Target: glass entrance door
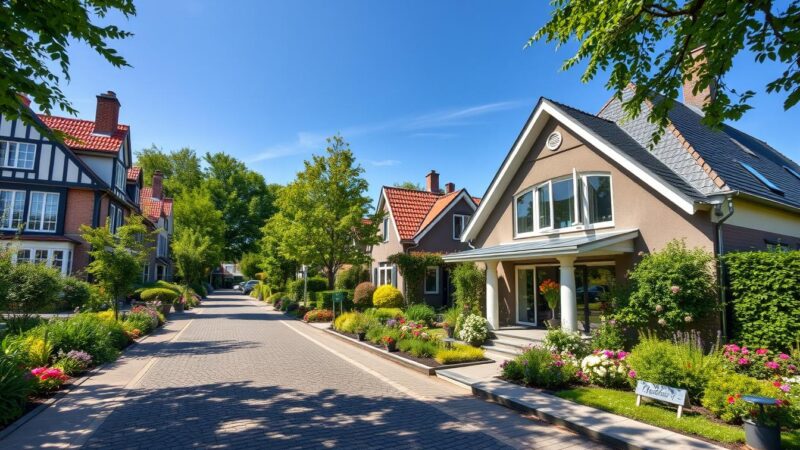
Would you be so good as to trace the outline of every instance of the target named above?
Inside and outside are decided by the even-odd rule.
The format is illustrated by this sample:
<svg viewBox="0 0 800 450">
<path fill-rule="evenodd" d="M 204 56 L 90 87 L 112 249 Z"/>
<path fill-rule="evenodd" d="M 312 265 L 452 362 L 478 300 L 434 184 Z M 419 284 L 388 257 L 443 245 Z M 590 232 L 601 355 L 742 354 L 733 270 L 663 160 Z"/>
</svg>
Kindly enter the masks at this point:
<svg viewBox="0 0 800 450">
<path fill-rule="evenodd" d="M 517 315 L 516 319 L 518 323 L 534 326 L 538 324 L 536 294 L 535 271 L 535 267 L 516 267 L 517 281 Z"/>
</svg>

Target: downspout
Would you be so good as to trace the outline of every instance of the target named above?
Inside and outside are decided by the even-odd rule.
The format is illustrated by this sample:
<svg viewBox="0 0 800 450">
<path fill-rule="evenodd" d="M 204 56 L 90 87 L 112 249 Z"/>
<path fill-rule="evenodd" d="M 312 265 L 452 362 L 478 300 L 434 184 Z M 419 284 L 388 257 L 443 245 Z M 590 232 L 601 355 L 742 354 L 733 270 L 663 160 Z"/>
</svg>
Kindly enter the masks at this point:
<svg viewBox="0 0 800 450">
<path fill-rule="evenodd" d="M 719 292 L 719 300 L 721 307 L 721 318 L 722 338 L 727 343 L 728 335 L 727 312 L 727 296 L 725 282 L 725 269 L 722 255 L 724 252 L 722 226 L 734 213 L 734 206 L 732 196 L 727 196 L 725 199 L 728 205 L 728 212 L 724 215 L 716 222 L 715 231 L 717 243 L 716 248 L 718 286 Z M 714 212 L 715 215 L 722 215 L 722 203 L 715 205 Z"/>
</svg>

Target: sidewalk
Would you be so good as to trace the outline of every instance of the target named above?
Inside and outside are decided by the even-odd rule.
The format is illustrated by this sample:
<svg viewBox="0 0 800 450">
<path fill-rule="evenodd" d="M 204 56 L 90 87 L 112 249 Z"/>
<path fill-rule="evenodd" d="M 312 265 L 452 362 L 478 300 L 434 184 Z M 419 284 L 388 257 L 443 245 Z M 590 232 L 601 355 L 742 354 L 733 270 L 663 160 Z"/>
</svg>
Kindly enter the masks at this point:
<svg viewBox="0 0 800 450">
<path fill-rule="evenodd" d="M 181 314 L 171 314 L 169 322 L 152 334 L 145 337 L 126 350 L 118 360 L 103 367 L 82 380 L 62 397 L 43 410 L 34 410 L 7 429 L 8 433 L 0 441 L 0 449 L 65 448 L 77 448 L 84 444 L 94 430 L 98 428 L 113 410 L 124 403 L 128 390 L 136 387 L 137 383 L 152 365 L 160 352 L 170 341 L 175 340 L 192 321 L 193 315 L 202 311 L 202 308 Z"/>
<path fill-rule="evenodd" d="M 483 365 L 438 371 L 437 376 L 470 390 L 474 395 L 522 412 L 531 414 L 545 421 L 568 428 L 593 439 L 601 441 L 618 448 L 637 449 L 657 449 L 672 450 L 676 448 L 709 449 L 724 449 L 719 446 L 694 438 L 590 407 L 585 406 L 528 388 L 504 381 L 495 377 L 499 372 L 499 365 Z"/>
</svg>

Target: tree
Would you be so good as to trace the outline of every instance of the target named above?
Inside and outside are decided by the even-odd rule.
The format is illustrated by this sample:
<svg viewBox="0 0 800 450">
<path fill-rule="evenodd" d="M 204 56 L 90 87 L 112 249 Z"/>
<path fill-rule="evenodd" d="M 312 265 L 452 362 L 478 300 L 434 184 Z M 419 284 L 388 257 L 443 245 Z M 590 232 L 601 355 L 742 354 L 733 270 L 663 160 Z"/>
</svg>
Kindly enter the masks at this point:
<svg viewBox="0 0 800 450">
<path fill-rule="evenodd" d="M 327 276 L 329 289 L 334 289 L 336 273 L 344 263 L 359 264 L 369 262 L 369 257 L 364 250 L 365 246 L 378 244 L 378 224 L 382 222 L 383 213 L 379 212 L 369 220 L 363 220 L 370 215 L 371 199 L 365 195 L 369 185 L 363 177 L 363 168 L 356 164 L 354 154 L 340 135 L 328 139 L 327 155 L 314 155 L 311 161 L 304 161 L 304 170 L 298 173 L 296 180 L 280 190 L 277 202 L 279 211 L 270 225 L 281 233 L 280 250 L 286 258 L 298 260 L 302 263 L 323 268 Z"/>
<path fill-rule="evenodd" d="M 202 183 L 204 176 L 200 164 L 200 158 L 196 155 L 195 151 L 188 148 L 183 148 L 176 151 L 166 152 L 154 145 L 136 152 L 137 159 L 136 164 L 141 167 L 144 185 L 151 185 L 153 173 L 157 170 L 161 171 L 164 176 L 163 186 L 165 195 L 169 197 L 176 197 L 187 190 L 196 188 Z"/>
<path fill-rule="evenodd" d="M 174 239 L 172 243 L 172 250 L 176 268 L 185 283 L 190 286 L 198 286 L 204 279 L 205 273 L 209 266 L 208 259 L 211 252 L 212 242 L 211 238 L 194 229 L 189 228 L 184 230 L 181 234 Z"/>
<path fill-rule="evenodd" d="M 396 183 L 395 182 L 394 187 L 405 189 L 414 190 L 423 190 L 423 187 L 418 183 L 417 183 L 410 181 L 403 181 L 405 182 Z"/>
<path fill-rule="evenodd" d="M 108 226 L 93 228 L 83 224 L 80 229 L 82 238 L 90 245 L 89 254 L 92 260 L 87 267 L 87 272 L 92 275 L 103 292 L 107 295 L 115 313 L 115 318 L 119 317 L 117 300 L 131 289 L 135 282 L 140 278 L 143 265 L 148 258 L 148 248 L 152 239 L 152 235 L 147 229 L 141 216 L 131 216 L 126 224 L 117 228 L 116 234 L 112 234 Z"/>
<path fill-rule="evenodd" d="M 696 80 L 695 93 L 715 84 L 717 88 L 716 100 L 704 106 L 704 124 L 717 127 L 725 120 L 737 120 L 750 108 L 748 101 L 755 93 L 750 89 L 739 94 L 725 85 L 724 78 L 732 70 L 734 57 L 746 48 L 754 53 L 756 62 L 777 61 L 785 66 L 783 73 L 766 85 L 767 92 L 786 92 L 785 110 L 795 106 L 800 99 L 800 3 L 795 0 L 779 9 L 774 0 L 660 0 L 627 1 L 623 0 L 554 0 L 555 9 L 550 20 L 533 35 L 527 45 L 543 40 L 561 45 L 576 39 L 579 45 L 578 51 L 562 65 L 565 70 L 587 59 L 589 61 L 581 79 L 586 82 L 594 78 L 599 70 L 610 71 L 606 86 L 622 100 L 622 91 L 632 83 L 636 86 L 634 95 L 623 103 L 628 116 L 634 117 L 639 114 L 642 102 L 649 100 L 655 105 L 648 120 L 660 126 L 656 139 L 667 125 L 667 114 L 686 80 Z M 699 61 L 691 51 L 705 44 L 703 65 L 696 65 Z"/>
<path fill-rule="evenodd" d="M 203 276 L 206 270 L 219 264 L 222 260 L 224 243 L 225 225 L 221 212 L 217 210 L 209 192 L 201 187 L 182 192 L 176 199 L 174 203 L 175 237 L 173 241 L 173 251 L 183 251 L 185 247 L 179 250 L 178 247 L 199 242 L 202 237 L 203 251 L 199 253 L 192 251 L 191 258 L 199 257 L 201 261 L 197 262 L 201 267 L 199 276 Z M 185 273 L 179 269 L 179 273 L 186 279 L 195 277 L 194 273 Z M 197 270 L 196 266 L 192 265 L 192 270 Z M 184 238 L 184 234 L 190 235 Z"/>
<path fill-rule="evenodd" d="M 293 278 L 297 271 L 300 265 L 297 261 L 290 256 L 288 258 L 281 250 L 281 246 L 283 231 L 281 222 L 284 217 L 276 215 L 269 219 L 262 229 L 262 238 L 260 244 L 261 268 L 265 275 L 266 282 L 273 288 L 278 289 L 285 284 L 286 280 Z"/>
<path fill-rule="evenodd" d="M 114 67 L 128 66 L 127 61 L 108 45 L 107 40 L 128 38 L 132 34 L 122 30 L 113 24 L 97 25 L 94 19 L 104 19 L 112 12 L 119 12 L 126 18 L 136 15 L 136 10 L 132 0 L 39 0 L 35 1 L 0 1 L 0 87 L 0 115 L 12 119 L 20 117 L 26 122 L 35 125 L 43 132 L 49 132 L 37 125 L 28 109 L 24 105 L 18 94 L 25 93 L 43 110 L 48 113 L 56 106 L 74 116 L 77 112 L 60 88 L 61 80 L 51 68 L 58 66 L 65 80 L 70 81 L 69 69 L 70 63 L 67 47 L 74 41 L 84 42 Z"/>
<path fill-rule="evenodd" d="M 247 168 L 244 163 L 225 153 L 205 154 L 204 160 L 207 164 L 204 184 L 207 188 L 216 207 L 221 212 L 226 227 L 224 241 L 223 257 L 227 260 L 238 260 L 244 253 L 255 250 L 256 244 L 261 237 L 260 229 L 274 212 L 274 198 L 262 175 Z"/>
<path fill-rule="evenodd" d="M 255 253 L 244 253 L 239 262 L 240 270 L 245 277 L 249 279 L 255 279 L 257 274 L 261 271 L 260 265 L 261 263 L 261 259 L 259 255 Z"/>
</svg>

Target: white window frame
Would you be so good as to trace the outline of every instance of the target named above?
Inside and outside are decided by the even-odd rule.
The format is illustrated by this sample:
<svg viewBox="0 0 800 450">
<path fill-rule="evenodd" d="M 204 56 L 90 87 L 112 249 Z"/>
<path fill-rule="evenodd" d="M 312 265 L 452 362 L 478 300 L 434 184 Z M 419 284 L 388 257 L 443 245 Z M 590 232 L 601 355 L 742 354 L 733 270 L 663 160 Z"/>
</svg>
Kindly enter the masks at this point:
<svg viewBox="0 0 800 450">
<path fill-rule="evenodd" d="M 452 219 L 452 240 L 460 241 L 461 237 L 466 229 L 469 222 L 471 218 L 471 215 L 459 214 L 453 214 Z M 460 233 L 456 237 L 456 228 L 457 218 L 461 220 L 461 226 Z"/>
<path fill-rule="evenodd" d="M 60 203 L 60 194 L 55 192 L 35 191 L 31 191 L 28 200 L 28 216 L 26 222 L 26 228 L 31 231 L 46 233 L 56 233 L 58 229 L 58 219 Z M 44 230 L 45 216 L 47 208 L 47 201 L 49 196 L 55 196 L 56 200 L 56 214 L 54 228 L 51 230 Z M 41 194 L 43 197 L 41 209 L 39 212 L 41 215 L 35 226 L 31 227 L 31 215 L 33 212 L 33 202 L 35 194 Z"/>
<path fill-rule="evenodd" d="M 38 263 L 43 263 L 48 267 L 54 268 L 53 264 L 55 259 L 55 252 L 62 252 L 62 265 L 60 269 L 60 273 L 65 276 L 71 272 L 72 252 L 69 248 L 51 248 L 24 246 L 16 249 L 13 253 L 13 264 L 19 264 L 19 252 L 28 252 L 28 257 L 24 263 L 36 263 L 35 256 L 37 252 L 47 252 L 44 260 Z"/>
<path fill-rule="evenodd" d="M 125 190 L 126 180 L 127 176 L 127 172 L 124 166 L 121 162 L 117 161 L 116 165 L 115 180 L 115 187 L 123 191 Z"/>
<path fill-rule="evenodd" d="M 12 193 L 11 206 L 9 210 L 10 214 L 8 217 L 4 217 L 5 211 L 0 211 L 0 220 L 3 220 L 0 224 L 0 229 L 5 230 L 11 230 L 16 231 L 20 225 L 14 226 L 13 225 L 14 205 L 16 205 L 18 195 L 22 195 L 24 199 L 22 203 L 23 207 L 20 224 L 26 223 L 26 218 L 24 214 L 27 191 L 21 190 L 1 189 L 0 192 L 8 192 Z"/>
<path fill-rule="evenodd" d="M 538 183 L 518 192 L 513 196 L 512 205 L 512 215 L 514 239 L 518 239 L 576 231 L 615 227 L 615 215 L 613 176 L 607 172 L 579 172 L 573 168 L 572 175 L 557 177 Z M 589 224 L 588 186 L 587 177 L 608 177 L 611 199 L 611 214 L 612 220 Z M 573 181 L 574 209 L 574 220 L 572 226 L 554 229 L 553 198 L 552 182 L 560 182 L 571 177 Z M 517 199 L 530 192 L 534 193 L 532 197 L 534 220 L 534 226 L 533 231 L 520 233 L 518 229 L 517 210 Z M 548 186 L 550 217 L 550 225 L 542 228 L 539 224 L 539 187 Z"/>
<path fill-rule="evenodd" d="M 376 286 L 389 285 L 394 285 L 393 280 L 393 266 L 388 263 L 381 263 L 377 268 L 377 273 L 378 277 L 377 281 Z"/>
<path fill-rule="evenodd" d="M 424 285 L 424 294 L 439 294 L 440 276 L 440 266 L 426 266 L 425 276 L 423 281 Z M 436 277 L 435 290 L 428 290 L 427 282 L 428 278 L 428 271 L 432 269 L 435 270 Z"/>
<path fill-rule="evenodd" d="M 32 143 L 21 142 L 4 140 L 0 140 L 0 148 L 5 144 L 5 148 L 0 150 L 0 167 L 24 170 L 34 170 L 35 166 L 37 149 L 37 145 Z M 20 153 L 23 146 L 25 147 L 25 153 L 32 152 L 33 156 L 30 161 L 31 166 L 29 167 L 19 165 L 20 161 Z M 10 148 L 12 144 L 16 147 L 14 154 L 14 160 L 10 161 Z M 26 157 L 23 161 L 27 161 Z"/>
<path fill-rule="evenodd" d="M 389 233 L 390 223 L 389 218 L 384 218 L 383 221 L 383 227 L 382 225 L 383 230 L 383 234 L 382 239 L 383 237 L 383 242 L 385 243 L 389 241 Z"/>
<path fill-rule="evenodd" d="M 142 282 L 146 282 L 149 281 L 150 275 L 150 266 L 149 262 L 143 264 L 142 275 Z"/>
</svg>

